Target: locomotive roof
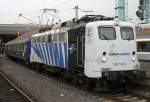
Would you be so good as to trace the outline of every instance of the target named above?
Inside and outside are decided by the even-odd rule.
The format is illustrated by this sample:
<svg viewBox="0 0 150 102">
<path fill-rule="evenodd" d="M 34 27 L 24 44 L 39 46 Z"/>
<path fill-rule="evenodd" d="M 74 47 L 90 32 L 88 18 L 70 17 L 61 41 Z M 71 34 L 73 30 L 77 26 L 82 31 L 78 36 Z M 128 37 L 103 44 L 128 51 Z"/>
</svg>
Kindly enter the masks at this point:
<svg viewBox="0 0 150 102">
<path fill-rule="evenodd" d="M 117 21 L 113 20 L 113 18 L 111 17 L 107 17 L 100 15 L 87 15 L 83 17 L 76 21 L 74 18 L 72 21 L 70 21 L 64 22 L 60 24 L 56 24 L 56 27 L 54 24 L 54 26 L 51 30 L 40 33 L 36 32 L 33 33 L 33 32 L 20 36 L 14 40 L 11 41 L 6 44 L 8 44 L 19 43 L 17 42 L 21 43 L 26 41 L 32 36 L 34 37 L 39 36 L 46 35 L 50 33 L 51 32 L 53 32 L 61 29 L 65 30 L 63 29 L 75 29 L 80 27 L 84 27 L 86 25 L 101 26 L 99 25 L 108 26 L 116 26 L 114 25 L 121 26 L 129 26 L 133 27 L 134 25 L 132 23 Z"/>
<path fill-rule="evenodd" d="M 91 22 L 86 25 L 91 25 L 95 26 L 93 25 L 98 26 L 102 26 L 100 25 L 105 26 L 129 26 L 134 27 L 134 24 L 132 23 L 119 21 L 113 20 L 109 21 L 103 21 Z"/>
<path fill-rule="evenodd" d="M 59 32 L 62 28 L 62 30 L 67 29 L 71 30 L 72 29 L 80 28 L 81 27 L 85 27 L 86 25 L 101 26 L 101 25 L 104 26 L 127 26 L 134 27 L 134 24 L 127 22 L 118 21 L 114 20 L 109 20 L 111 21 L 97 21 L 86 23 L 84 23 L 73 25 L 69 27 L 61 27 L 50 30 L 45 32 L 35 34 L 31 37 L 43 36 L 44 34 L 44 36 L 50 34 L 50 33 L 54 34 L 51 32 Z"/>
</svg>

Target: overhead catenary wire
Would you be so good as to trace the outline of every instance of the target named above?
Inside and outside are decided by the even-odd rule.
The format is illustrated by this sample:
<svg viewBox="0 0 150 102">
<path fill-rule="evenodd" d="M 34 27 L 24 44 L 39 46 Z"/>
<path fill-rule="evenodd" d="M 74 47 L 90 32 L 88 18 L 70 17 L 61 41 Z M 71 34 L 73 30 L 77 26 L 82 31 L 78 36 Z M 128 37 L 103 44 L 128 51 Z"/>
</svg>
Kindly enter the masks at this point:
<svg viewBox="0 0 150 102">
<path fill-rule="evenodd" d="M 53 6 L 53 8 L 58 8 L 65 5 L 66 4 L 72 1 L 73 0 L 66 0 L 57 5 Z"/>
<path fill-rule="evenodd" d="M 22 17 L 27 20 L 34 24 L 38 24 L 37 23 L 30 19 L 26 17 L 21 13 L 17 16 L 20 17 Z"/>
</svg>

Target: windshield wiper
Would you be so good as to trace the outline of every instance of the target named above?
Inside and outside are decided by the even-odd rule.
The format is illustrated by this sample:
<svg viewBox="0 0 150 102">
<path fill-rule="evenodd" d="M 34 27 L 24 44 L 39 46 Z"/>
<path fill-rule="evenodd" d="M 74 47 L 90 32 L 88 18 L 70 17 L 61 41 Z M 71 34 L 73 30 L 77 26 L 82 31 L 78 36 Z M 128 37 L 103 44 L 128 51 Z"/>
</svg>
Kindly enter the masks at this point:
<svg viewBox="0 0 150 102">
<path fill-rule="evenodd" d="M 128 40 L 133 40 L 132 35 L 131 33 L 128 38 Z"/>
<path fill-rule="evenodd" d="M 106 40 L 110 40 L 107 36 L 103 35 L 102 35 Z"/>
</svg>

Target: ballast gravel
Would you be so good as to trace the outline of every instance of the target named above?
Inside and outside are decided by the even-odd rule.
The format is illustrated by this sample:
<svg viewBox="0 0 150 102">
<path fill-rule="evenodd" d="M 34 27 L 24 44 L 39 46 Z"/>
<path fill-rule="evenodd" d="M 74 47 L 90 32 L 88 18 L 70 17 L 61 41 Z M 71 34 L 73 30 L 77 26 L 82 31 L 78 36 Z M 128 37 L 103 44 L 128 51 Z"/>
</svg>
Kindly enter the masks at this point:
<svg viewBox="0 0 150 102">
<path fill-rule="evenodd" d="M 3 73 L 18 86 L 32 97 L 35 101 L 36 102 L 104 102 L 103 99 L 97 96 L 95 96 L 89 93 L 79 89 L 66 84 L 53 78 L 49 77 L 47 77 L 34 71 L 30 69 L 20 65 L 10 60 L 6 57 L 3 57 L 1 54 L 0 59 L 0 71 Z"/>
</svg>

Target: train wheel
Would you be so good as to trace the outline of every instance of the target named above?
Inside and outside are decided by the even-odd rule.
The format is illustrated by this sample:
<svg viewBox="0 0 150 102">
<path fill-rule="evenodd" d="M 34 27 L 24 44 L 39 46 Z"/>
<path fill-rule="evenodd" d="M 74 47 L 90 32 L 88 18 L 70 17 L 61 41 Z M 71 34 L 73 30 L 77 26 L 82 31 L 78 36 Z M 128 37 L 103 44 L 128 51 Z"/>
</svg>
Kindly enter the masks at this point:
<svg viewBox="0 0 150 102">
<path fill-rule="evenodd" d="M 110 90 L 108 86 L 109 86 L 108 80 L 104 79 L 97 79 L 96 84 L 95 91 L 105 92 L 109 92 Z"/>
<path fill-rule="evenodd" d="M 78 77 L 75 73 L 72 80 L 72 82 L 74 85 L 78 85 Z"/>
<path fill-rule="evenodd" d="M 24 61 L 26 66 L 29 67 L 30 63 L 30 61 Z"/>
<path fill-rule="evenodd" d="M 60 77 L 62 80 L 66 80 L 65 79 L 64 71 L 61 71 L 60 73 Z"/>
<path fill-rule="evenodd" d="M 30 66 L 31 69 L 35 69 L 35 64 L 33 63 L 31 63 Z"/>
<path fill-rule="evenodd" d="M 96 87 L 96 83 L 94 79 L 91 79 L 85 76 L 84 77 L 82 85 L 84 89 L 94 89 Z"/>
</svg>

